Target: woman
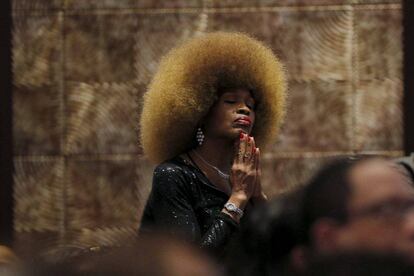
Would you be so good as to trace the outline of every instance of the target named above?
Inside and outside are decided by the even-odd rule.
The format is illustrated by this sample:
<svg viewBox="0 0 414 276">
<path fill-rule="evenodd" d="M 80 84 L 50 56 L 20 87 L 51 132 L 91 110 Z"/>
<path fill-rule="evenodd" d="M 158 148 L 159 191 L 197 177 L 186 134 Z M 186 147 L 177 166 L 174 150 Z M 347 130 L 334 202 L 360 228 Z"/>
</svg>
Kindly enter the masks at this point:
<svg viewBox="0 0 414 276">
<path fill-rule="evenodd" d="M 152 190 L 145 208 L 141 223 L 141 232 L 156 228 L 184 237 L 216 252 L 221 252 L 239 226 L 240 220 L 248 205 L 253 205 L 266 200 L 260 184 L 260 148 L 275 138 L 283 117 L 286 85 L 282 66 L 271 50 L 258 41 L 244 34 L 236 33 L 217 32 L 194 38 L 169 52 L 163 59 L 144 97 L 144 105 L 141 117 L 141 140 L 145 155 L 155 163 L 159 163 L 154 172 Z"/>
</svg>

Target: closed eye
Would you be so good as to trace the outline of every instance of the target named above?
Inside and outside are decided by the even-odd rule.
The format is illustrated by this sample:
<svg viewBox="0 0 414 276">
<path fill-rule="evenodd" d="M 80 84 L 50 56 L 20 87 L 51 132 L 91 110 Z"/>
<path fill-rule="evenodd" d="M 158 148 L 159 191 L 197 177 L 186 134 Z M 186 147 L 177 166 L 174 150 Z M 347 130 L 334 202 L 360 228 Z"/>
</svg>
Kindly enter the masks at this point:
<svg viewBox="0 0 414 276">
<path fill-rule="evenodd" d="M 226 100 L 223 102 L 233 104 L 237 102 L 233 100 Z"/>
</svg>

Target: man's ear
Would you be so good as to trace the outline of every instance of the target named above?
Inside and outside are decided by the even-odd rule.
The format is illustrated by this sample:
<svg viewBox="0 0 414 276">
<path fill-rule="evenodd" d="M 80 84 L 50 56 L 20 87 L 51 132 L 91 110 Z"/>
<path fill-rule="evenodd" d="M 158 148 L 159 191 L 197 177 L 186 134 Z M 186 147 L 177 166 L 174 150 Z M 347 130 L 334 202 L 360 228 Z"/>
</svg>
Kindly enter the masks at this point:
<svg viewBox="0 0 414 276">
<path fill-rule="evenodd" d="M 336 221 L 332 219 L 328 218 L 322 218 L 313 224 L 310 235 L 314 249 L 322 253 L 325 252 L 330 252 L 336 249 L 338 241 L 338 237 L 340 230 L 341 225 Z"/>
</svg>

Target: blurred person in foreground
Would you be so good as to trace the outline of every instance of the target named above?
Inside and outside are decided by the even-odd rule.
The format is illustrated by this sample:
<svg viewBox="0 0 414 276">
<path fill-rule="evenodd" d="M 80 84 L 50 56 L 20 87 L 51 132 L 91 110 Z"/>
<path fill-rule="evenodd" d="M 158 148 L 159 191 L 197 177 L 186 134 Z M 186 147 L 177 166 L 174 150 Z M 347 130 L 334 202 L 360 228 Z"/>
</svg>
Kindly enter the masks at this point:
<svg viewBox="0 0 414 276">
<path fill-rule="evenodd" d="M 1 245 L 0 246 L 0 275 L 2 276 L 15 275 L 20 275 L 21 272 L 20 261 L 19 259 L 11 249 L 5 246 Z"/>
<path fill-rule="evenodd" d="M 300 190 L 277 196 L 271 200 L 266 204 L 262 205 L 254 210 L 247 216 L 242 229 L 229 246 L 229 253 L 226 259 L 226 270 L 229 276 L 270 275 L 289 275 L 290 271 L 290 252 L 298 243 L 297 234 L 300 216 L 298 214 L 302 192 Z"/>
<path fill-rule="evenodd" d="M 304 187 L 273 199 L 267 204 L 255 210 L 246 219 L 244 227 L 231 247 L 231 252 L 227 261 L 229 275 L 302 275 L 307 269 L 309 265 L 314 266 L 311 271 L 318 269 L 320 264 L 355 254 L 365 256 L 367 260 L 367 269 L 379 254 L 391 254 L 391 262 L 401 256 L 409 261 L 414 261 L 414 189 L 407 170 L 394 162 L 380 157 L 363 157 L 359 158 L 342 158 L 325 165 Z M 382 255 L 378 258 L 389 258 Z"/>
<path fill-rule="evenodd" d="M 206 276 L 216 276 L 221 275 L 213 262 L 198 249 L 188 244 L 177 241 L 168 237 L 156 235 L 143 235 L 137 241 L 121 247 L 102 248 L 96 247 L 90 249 L 78 250 L 70 249 L 66 252 L 61 252 L 61 257 L 51 256 L 43 256 L 41 261 L 37 259 L 31 266 L 29 275 L 36 276 L 79 276 L 83 275 L 94 276 L 110 276 L 114 275 L 121 276 L 191 276 L 195 275 Z"/>
<path fill-rule="evenodd" d="M 347 252 L 323 256 L 313 259 L 309 264 L 303 276 L 365 276 L 369 275 L 382 276 L 414 276 L 413 266 L 399 255 L 382 253 L 350 251 L 352 252 Z"/>
<path fill-rule="evenodd" d="M 300 230 L 298 238 L 301 245 L 296 246 L 291 253 L 291 259 L 294 267 L 299 270 L 303 269 L 312 258 L 344 252 L 363 251 L 377 253 L 389 253 L 403 255 L 409 262 L 414 262 L 414 190 L 411 179 L 405 170 L 399 165 L 385 158 L 373 157 L 362 157 L 360 158 L 349 158 L 336 160 L 318 172 L 304 189 L 301 209 Z"/>
</svg>

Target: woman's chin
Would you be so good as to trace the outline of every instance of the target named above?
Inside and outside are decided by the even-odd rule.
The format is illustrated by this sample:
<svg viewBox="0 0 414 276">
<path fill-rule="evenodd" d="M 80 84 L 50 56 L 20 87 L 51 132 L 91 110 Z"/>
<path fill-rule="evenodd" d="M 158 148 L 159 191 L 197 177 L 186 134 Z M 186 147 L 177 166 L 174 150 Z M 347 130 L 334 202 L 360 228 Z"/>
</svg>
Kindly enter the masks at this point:
<svg viewBox="0 0 414 276">
<path fill-rule="evenodd" d="M 235 134 L 238 138 L 239 137 L 241 133 L 246 134 L 250 134 L 250 130 L 249 127 L 236 127 L 234 128 L 235 132 Z"/>
</svg>

